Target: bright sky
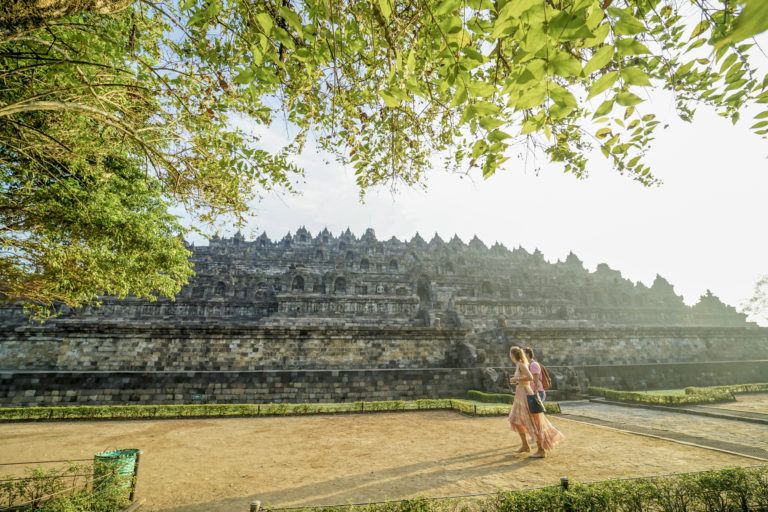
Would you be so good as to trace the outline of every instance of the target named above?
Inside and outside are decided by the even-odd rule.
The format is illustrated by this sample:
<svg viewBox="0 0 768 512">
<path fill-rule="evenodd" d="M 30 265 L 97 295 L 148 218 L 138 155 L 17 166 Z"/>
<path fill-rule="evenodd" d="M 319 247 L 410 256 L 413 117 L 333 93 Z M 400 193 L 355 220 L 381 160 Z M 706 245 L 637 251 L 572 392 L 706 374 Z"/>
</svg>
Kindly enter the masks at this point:
<svg viewBox="0 0 768 512">
<path fill-rule="evenodd" d="M 402 188 L 394 195 L 388 190 L 371 191 L 361 204 L 352 171 L 309 149 L 297 162 L 306 169 L 306 180 L 299 186 L 300 195 L 272 195 L 255 205 L 257 216 L 243 232 L 249 239 L 265 230 L 274 241 L 304 225 L 314 234 L 326 227 L 337 235 L 348 227 L 359 237 L 368 226 L 374 228 L 379 239 L 410 239 L 417 231 L 428 241 L 436 231 L 447 241 L 455 233 L 468 242 L 475 234 L 488 245 L 498 241 L 511 248 L 520 245 L 531 251 L 538 247 L 549 261 L 564 259 L 571 250 L 592 270 L 603 261 L 630 279 L 650 285 L 657 273 L 667 278 L 690 305 L 709 288 L 725 302 L 738 307 L 752 292 L 759 275 L 768 273 L 768 160 L 768 143 L 749 131 L 751 115 L 736 126 L 701 106 L 692 125 L 676 119 L 670 97 L 659 94 L 643 105 L 643 112 L 653 112 L 670 127 L 659 131 L 648 160 L 655 174 L 665 182 L 659 188 L 646 188 L 613 172 L 598 151 L 590 161 L 590 179 L 580 181 L 542 160 L 539 177 L 516 160 L 485 182 L 479 174 L 471 178 L 448 175 L 436 166 L 428 180 L 426 191 Z M 261 139 L 268 148 L 282 143 L 286 128 L 276 125 Z M 231 234 L 233 230 L 223 229 L 221 234 Z"/>
</svg>

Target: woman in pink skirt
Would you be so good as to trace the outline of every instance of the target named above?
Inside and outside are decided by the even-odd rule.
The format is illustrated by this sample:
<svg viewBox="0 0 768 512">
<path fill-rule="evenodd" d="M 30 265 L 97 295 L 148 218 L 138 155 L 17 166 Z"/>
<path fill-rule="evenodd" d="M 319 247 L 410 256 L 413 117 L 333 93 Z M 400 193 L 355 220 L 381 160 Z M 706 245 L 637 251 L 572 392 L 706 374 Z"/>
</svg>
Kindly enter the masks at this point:
<svg viewBox="0 0 768 512">
<path fill-rule="evenodd" d="M 524 351 L 519 347 L 512 347 L 510 351 L 510 358 L 516 365 L 516 371 L 510 382 L 516 385 L 514 400 L 509 416 L 510 427 L 519 434 L 522 444 L 517 453 L 529 452 L 530 448 L 527 437 L 529 434 L 535 437 L 538 449 L 534 454 L 530 455 L 531 458 L 544 458 L 547 451 L 553 449 L 565 437 L 552 425 L 543 412 L 537 413 L 531 413 L 528 402 L 528 395 L 535 396 L 530 384 L 533 380 Z"/>
</svg>

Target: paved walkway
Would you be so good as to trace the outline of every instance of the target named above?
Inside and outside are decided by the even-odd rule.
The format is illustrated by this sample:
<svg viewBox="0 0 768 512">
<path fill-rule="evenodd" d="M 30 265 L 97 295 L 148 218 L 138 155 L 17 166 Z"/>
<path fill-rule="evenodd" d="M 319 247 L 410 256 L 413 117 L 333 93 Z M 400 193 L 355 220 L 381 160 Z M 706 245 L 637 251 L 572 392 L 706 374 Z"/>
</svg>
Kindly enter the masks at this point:
<svg viewBox="0 0 768 512">
<path fill-rule="evenodd" d="M 712 407 L 722 409 L 727 409 L 730 411 L 740 411 L 756 413 L 760 413 L 768 415 L 768 393 L 746 393 L 736 395 L 737 400 L 738 401 L 720 404 L 713 404 L 707 407 Z"/>
<path fill-rule="evenodd" d="M 725 419 L 729 419 L 747 421 L 751 421 L 755 423 L 762 423 L 768 426 L 768 414 L 764 413 L 730 409 L 726 407 L 717 407 L 706 405 L 693 405 L 683 408 L 688 411 L 702 413 L 702 415 L 707 415 L 716 414 L 721 415 Z"/>
<path fill-rule="evenodd" d="M 731 419 L 715 418 L 662 410 L 621 406 L 585 401 L 561 402 L 563 417 L 596 425 L 606 426 L 640 434 L 651 435 L 681 442 L 768 460 L 768 426 Z"/>
<path fill-rule="evenodd" d="M 768 414 L 749 412 L 741 410 L 732 410 L 721 407 L 706 406 L 702 405 L 671 406 L 644 404 L 639 404 L 605 400 L 602 398 L 592 398 L 590 402 L 621 407 L 648 409 L 680 414 L 689 414 L 729 420 L 740 421 L 762 424 L 768 426 Z"/>
</svg>

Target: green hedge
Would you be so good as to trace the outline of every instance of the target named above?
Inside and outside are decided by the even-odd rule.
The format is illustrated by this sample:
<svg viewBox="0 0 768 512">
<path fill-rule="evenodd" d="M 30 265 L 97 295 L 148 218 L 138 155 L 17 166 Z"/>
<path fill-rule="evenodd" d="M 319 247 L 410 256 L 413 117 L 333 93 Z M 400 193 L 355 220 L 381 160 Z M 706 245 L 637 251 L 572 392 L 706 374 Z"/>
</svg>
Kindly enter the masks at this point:
<svg viewBox="0 0 768 512">
<path fill-rule="evenodd" d="M 180 405 L 121 405 L 87 406 L 33 407 L 0 408 L 0 422 L 63 420 L 178 418 L 190 417 L 225 417 L 240 416 L 244 417 L 263 416 L 347 413 L 434 410 L 453 410 L 466 414 L 481 416 L 506 415 L 509 411 L 509 405 L 480 405 L 459 399 L 422 399 L 411 401 L 388 401 L 302 404 L 277 403 L 261 404 L 202 404 Z M 550 413 L 560 412 L 558 404 L 546 404 Z"/>
<path fill-rule="evenodd" d="M 734 394 L 743 393 L 768 392 L 768 383 L 754 383 L 752 384 L 743 384 L 722 386 L 700 387 L 688 387 L 684 389 L 685 394 L 701 394 L 702 392 L 715 391 L 727 391 Z"/>
<path fill-rule="evenodd" d="M 735 401 L 732 391 L 725 389 L 701 388 L 703 391 L 692 394 L 676 395 L 659 395 L 628 391 L 617 390 L 599 387 L 589 387 L 589 394 L 601 396 L 608 400 L 651 405 L 667 405 L 671 406 L 682 405 L 691 405 L 731 401 Z"/>
<path fill-rule="evenodd" d="M 512 404 L 515 396 L 511 394 L 495 393 L 488 393 L 474 390 L 470 390 L 467 394 L 469 399 L 475 401 L 484 403 L 507 404 Z M 562 413 L 558 402 L 548 402 L 544 402 L 545 409 L 547 414 L 557 414 Z"/>
<path fill-rule="evenodd" d="M 474 390 L 470 390 L 467 394 L 469 399 L 481 402 L 488 403 L 497 403 L 512 404 L 515 395 L 510 394 L 496 393 L 488 393 Z"/>
<path fill-rule="evenodd" d="M 585 484 L 572 484 L 568 490 L 555 486 L 531 490 L 505 492 L 486 498 L 427 499 L 423 498 L 366 505 L 305 508 L 304 511 L 341 512 L 443 512 L 470 511 L 497 512 L 705 512 L 768 511 L 768 469 L 764 466 L 756 468 L 734 468 L 672 476 L 626 480 L 616 480 Z"/>
</svg>

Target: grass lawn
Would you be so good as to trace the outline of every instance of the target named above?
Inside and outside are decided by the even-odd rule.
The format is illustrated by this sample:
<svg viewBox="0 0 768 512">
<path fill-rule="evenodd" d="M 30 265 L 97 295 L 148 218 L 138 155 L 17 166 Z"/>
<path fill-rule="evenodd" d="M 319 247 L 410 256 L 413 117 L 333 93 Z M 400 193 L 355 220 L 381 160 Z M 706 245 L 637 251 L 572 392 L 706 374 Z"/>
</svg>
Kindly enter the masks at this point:
<svg viewBox="0 0 768 512">
<path fill-rule="evenodd" d="M 685 395 L 684 389 L 665 389 L 661 390 L 638 390 L 633 392 L 651 395 L 666 396 L 672 395 L 674 396 L 681 395 Z"/>
</svg>

